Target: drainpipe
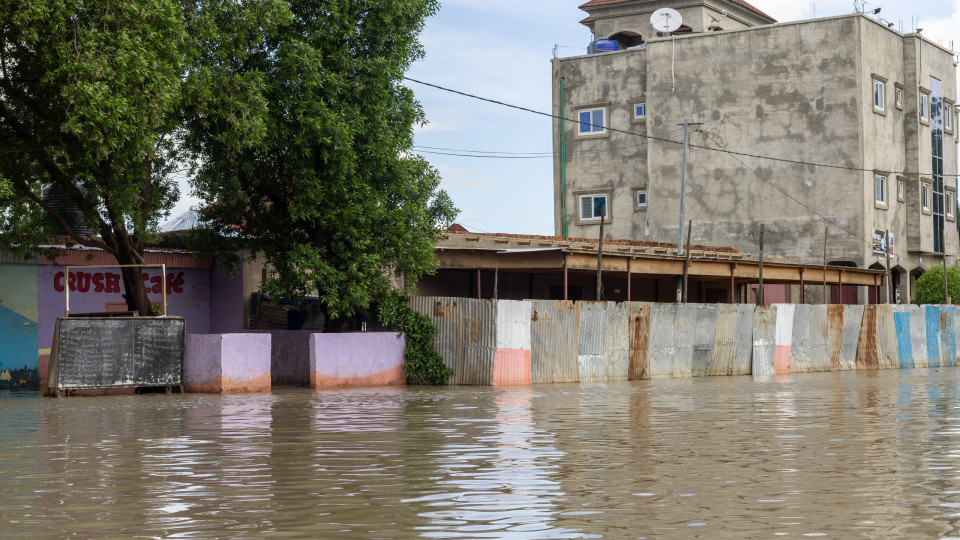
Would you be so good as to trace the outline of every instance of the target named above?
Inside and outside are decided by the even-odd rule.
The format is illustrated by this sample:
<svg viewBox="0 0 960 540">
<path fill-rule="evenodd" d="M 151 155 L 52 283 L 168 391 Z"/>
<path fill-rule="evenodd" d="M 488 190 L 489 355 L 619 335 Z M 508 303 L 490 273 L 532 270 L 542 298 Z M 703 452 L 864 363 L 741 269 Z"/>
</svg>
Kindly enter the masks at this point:
<svg viewBox="0 0 960 540">
<path fill-rule="evenodd" d="M 561 162 L 560 166 L 561 170 L 561 209 L 562 237 L 568 237 L 567 213 L 566 188 L 566 170 L 565 147 L 565 107 L 564 84 L 564 78 L 560 78 L 560 99 L 561 103 L 560 114 L 560 144 Z"/>
</svg>

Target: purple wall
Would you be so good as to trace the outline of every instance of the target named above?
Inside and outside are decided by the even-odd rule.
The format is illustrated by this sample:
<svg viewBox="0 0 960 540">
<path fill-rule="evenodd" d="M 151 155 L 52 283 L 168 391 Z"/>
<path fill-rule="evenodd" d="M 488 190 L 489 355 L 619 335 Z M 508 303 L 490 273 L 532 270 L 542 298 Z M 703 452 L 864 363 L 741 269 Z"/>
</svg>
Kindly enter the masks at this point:
<svg viewBox="0 0 960 540">
<path fill-rule="evenodd" d="M 195 334 L 187 335 L 185 341 L 184 372 L 184 385 L 200 385 L 209 383 L 221 375 L 229 381 L 223 381 L 225 387 L 231 383 L 244 383 L 270 374 L 271 336 L 267 334 L 242 333 L 244 334 Z"/>
<path fill-rule="evenodd" d="M 210 332 L 210 269 L 199 269 L 167 268 L 167 274 L 174 281 L 167 297 L 168 314 L 185 317 L 187 334 L 205 334 Z M 122 278 L 114 284 L 106 279 L 105 274 L 119 275 L 120 269 L 71 267 L 71 274 L 84 274 L 74 281 L 74 289 L 69 293 L 71 313 L 115 311 L 123 309 L 118 306 L 112 309 L 110 304 L 124 303 Z M 50 349 L 56 318 L 64 316 L 63 265 L 37 265 L 37 279 L 39 318 L 39 349 Z M 151 268 L 143 270 L 152 280 L 160 277 L 160 268 Z M 150 292 L 151 301 L 160 303 L 162 294 Z"/>
<path fill-rule="evenodd" d="M 298 330 L 255 330 L 250 333 L 264 333 L 272 335 L 271 370 L 272 385 L 310 385 L 310 362 L 309 343 L 311 332 Z"/>
<path fill-rule="evenodd" d="M 404 359 L 405 338 L 393 332 L 365 332 L 361 333 L 327 334 L 311 334 L 310 339 L 310 371 L 325 377 L 341 379 L 358 379 L 367 378 L 402 366 Z"/>
</svg>

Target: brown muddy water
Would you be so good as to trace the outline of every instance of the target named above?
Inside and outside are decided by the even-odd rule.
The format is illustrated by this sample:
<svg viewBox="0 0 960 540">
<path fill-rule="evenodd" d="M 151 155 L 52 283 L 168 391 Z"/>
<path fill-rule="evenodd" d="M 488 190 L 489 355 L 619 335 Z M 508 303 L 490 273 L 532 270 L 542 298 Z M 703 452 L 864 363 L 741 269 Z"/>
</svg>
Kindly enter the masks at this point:
<svg viewBox="0 0 960 540">
<path fill-rule="evenodd" d="M 0 538 L 690 538 L 960 538 L 960 371 L 945 369 L 816 374 L 761 380 L 744 377 L 508 388 L 412 388 L 316 392 L 286 388 L 264 396 L 153 395 L 55 399 L 4 393 L 0 399 Z"/>
</svg>

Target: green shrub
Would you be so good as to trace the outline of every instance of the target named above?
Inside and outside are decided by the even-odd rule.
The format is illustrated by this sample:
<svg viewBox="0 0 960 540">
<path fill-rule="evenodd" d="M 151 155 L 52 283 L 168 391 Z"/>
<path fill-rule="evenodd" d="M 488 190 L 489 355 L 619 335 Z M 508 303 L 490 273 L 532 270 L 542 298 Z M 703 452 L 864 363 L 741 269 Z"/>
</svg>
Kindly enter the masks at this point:
<svg viewBox="0 0 960 540">
<path fill-rule="evenodd" d="M 944 304 L 944 276 L 943 265 L 939 265 L 929 269 L 917 280 L 913 299 L 920 304 Z M 948 284 L 950 297 L 954 303 L 960 302 L 960 269 L 956 265 L 947 267 Z"/>
<path fill-rule="evenodd" d="M 432 346 L 436 335 L 436 328 L 430 319 L 418 313 L 411 308 L 408 299 L 396 291 L 392 291 L 385 296 L 380 298 L 377 304 L 377 317 L 381 325 L 393 331 L 404 333 L 406 337 L 404 372 L 407 377 L 415 382 L 421 382 L 436 385 L 446 384 L 453 373 L 444 363 L 442 358 Z"/>
</svg>

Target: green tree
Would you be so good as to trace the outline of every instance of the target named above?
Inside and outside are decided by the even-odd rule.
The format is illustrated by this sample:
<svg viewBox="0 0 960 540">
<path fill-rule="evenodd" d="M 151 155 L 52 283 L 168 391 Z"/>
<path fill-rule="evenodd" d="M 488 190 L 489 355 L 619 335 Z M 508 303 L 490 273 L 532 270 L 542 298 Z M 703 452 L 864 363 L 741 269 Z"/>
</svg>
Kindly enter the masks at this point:
<svg viewBox="0 0 960 540">
<path fill-rule="evenodd" d="M 230 63 L 240 73 L 263 73 L 263 95 L 268 105 L 265 138 L 255 146 L 236 145 L 229 123 L 210 115 L 194 115 L 190 148 L 203 158 L 192 187 L 209 204 L 201 209 L 201 216 L 210 226 L 196 235 L 200 245 L 227 255 L 245 247 L 248 253 L 262 253 L 275 271 L 263 288 L 272 296 L 291 299 L 317 294 L 331 331 L 345 318 L 366 311 L 373 301 L 396 286 L 411 287 L 421 276 L 436 269 L 434 248 L 441 226 L 457 213 L 446 193 L 438 189 L 440 176 L 424 159 L 412 152 L 414 126 L 424 123 L 424 115 L 411 90 L 402 84 L 403 73 L 424 53 L 417 39 L 425 20 L 438 6 L 435 0 L 306 0 L 290 2 L 291 23 L 275 27 L 244 61 Z M 223 129 L 209 130 L 210 123 Z"/>
<path fill-rule="evenodd" d="M 259 122 L 257 80 L 219 68 L 218 52 L 255 37 L 272 19 L 262 15 L 276 13 L 276 2 L 217 2 L 213 0 L 4 0 L 0 5 L 0 165 L 0 176 L 9 180 L 14 196 L 0 199 L 0 249 L 23 256 L 33 254 L 39 245 L 49 244 L 55 234 L 65 235 L 65 243 L 100 248 L 114 255 L 120 264 L 142 264 L 145 244 L 178 197 L 178 187 L 172 176 L 178 164 L 185 105 L 217 112 L 223 120 L 237 124 L 234 133 L 243 133 L 243 143 L 254 143 L 264 127 Z M 124 268 L 125 299 L 130 308 L 144 315 L 153 312 L 138 268 Z M 67 201 L 60 206 L 51 204 L 41 196 L 44 185 L 52 185 Z M 71 217 L 70 206 L 82 213 L 82 221 Z"/>
<path fill-rule="evenodd" d="M 945 304 L 944 289 L 944 265 L 938 265 L 927 270 L 917 280 L 915 288 L 914 299 L 919 304 Z M 960 269 L 956 265 L 947 267 L 947 274 L 949 293 L 953 303 L 960 302 Z"/>
</svg>

